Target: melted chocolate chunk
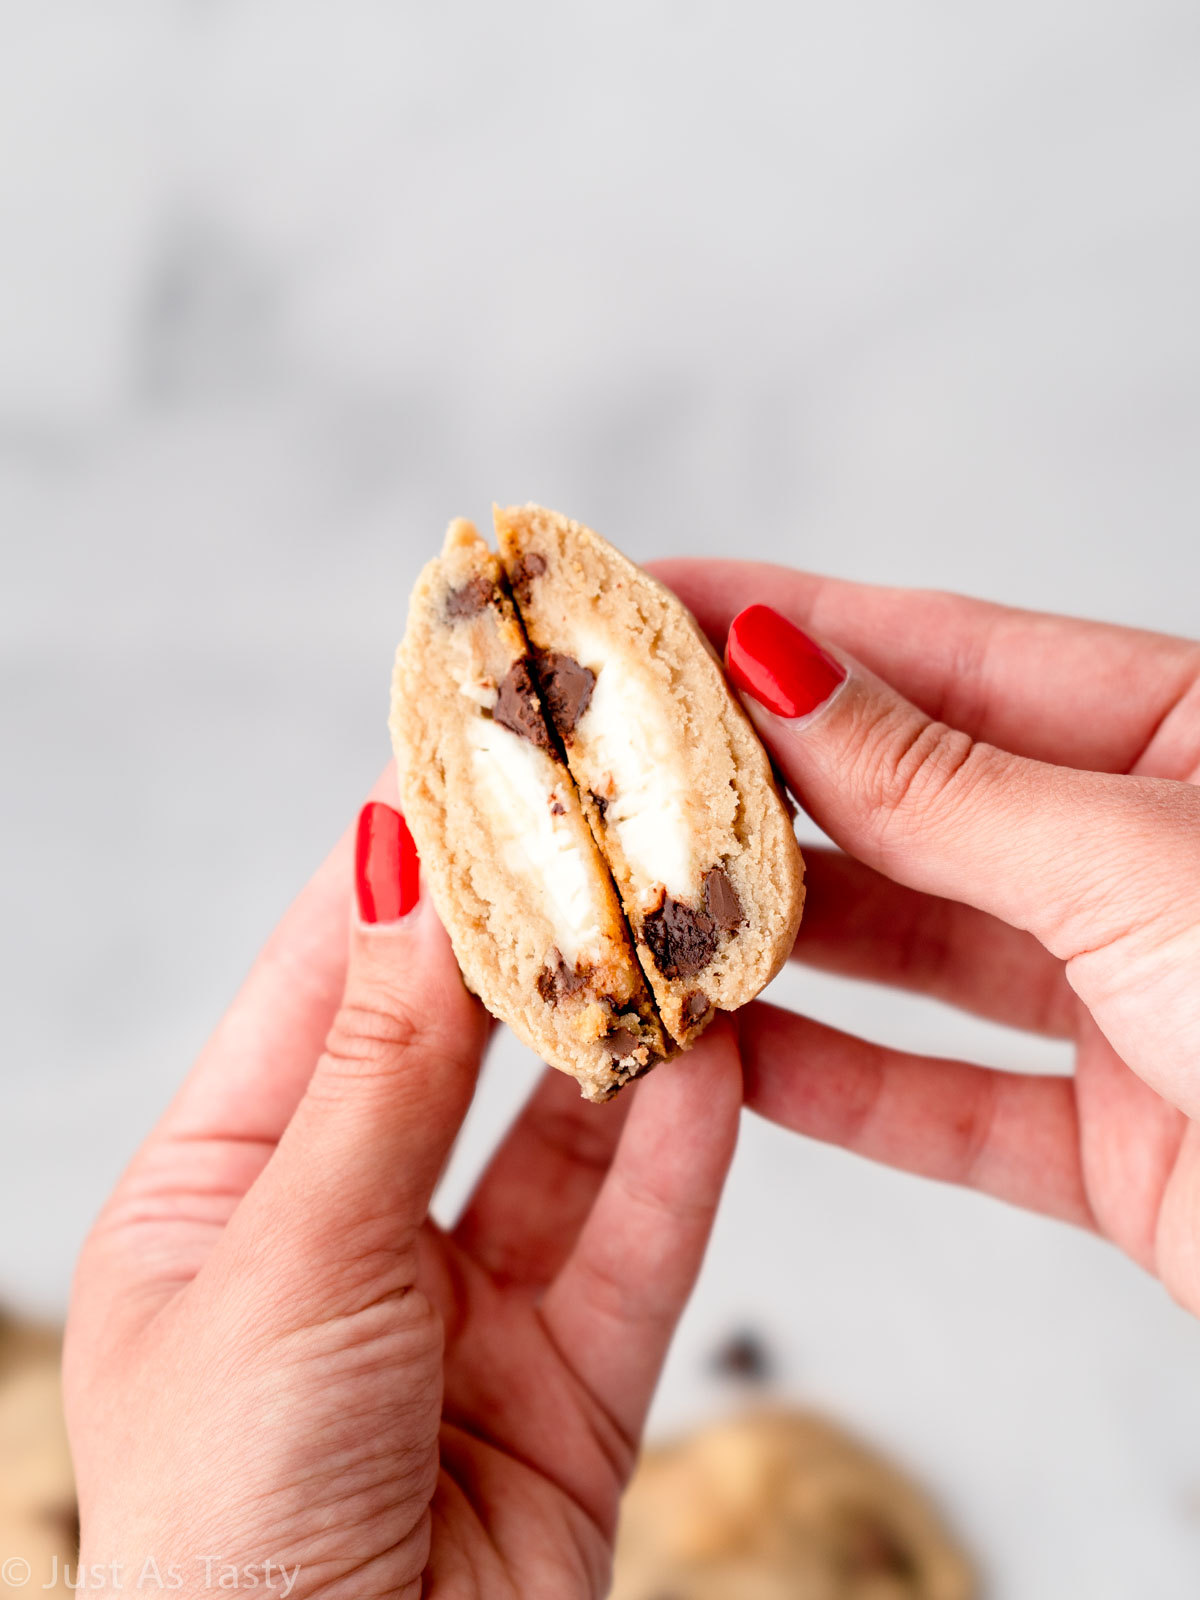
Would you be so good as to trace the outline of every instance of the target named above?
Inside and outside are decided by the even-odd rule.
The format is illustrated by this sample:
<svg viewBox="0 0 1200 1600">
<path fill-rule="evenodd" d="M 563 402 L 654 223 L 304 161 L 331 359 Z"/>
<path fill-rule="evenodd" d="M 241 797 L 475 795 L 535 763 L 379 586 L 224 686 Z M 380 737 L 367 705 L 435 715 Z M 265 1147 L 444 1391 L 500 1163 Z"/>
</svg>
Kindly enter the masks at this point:
<svg viewBox="0 0 1200 1600">
<path fill-rule="evenodd" d="M 705 909 L 719 929 L 731 932 L 743 922 L 743 915 L 740 901 L 724 868 L 718 866 L 711 869 L 705 874 L 703 885 Z"/>
<path fill-rule="evenodd" d="M 560 815 L 564 814 L 566 809 L 556 795 L 551 799 L 550 812 L 553 815 Z"/>
<path fill-rule="evenodd" d="M 537 664 L 538 676 L 551 720 L 560 737 L 567 740 L 589 704 L 595 681 L 595 674 L 567 655 L 555 652 L 547 652 L 539 656 Z"/>
<path fill-rule="evenodd" d="M 864 1515 L 863 1519 L 850 1529 L 845 1554 L 845 1563 L 848 1574 L 858 1577 L 882 1575 L 911 1579 L 916 1575 L 916 1566 L 912 1555 L 903 1545 L 888 1526 Z"/>
<path fill-rule="evenodd" d="M 38 1520 L 64 1540 L 70 1550 L 77 1553 L 80 1543 L 80 1524 L 78 1508 L 74 1502 L 43 1509 L 38 1514 Z"/>
<path fill-rule="evenodd" d="M 512 568 L 510 582 L 515 595 L 520 603 L 528 603 L 532 580 L 546 572 L 546 561 L 539 552 L 529 552 L 518 559 Z"/>
<path fill-rule="evenodd" d="M 718 931 L 715 922 L 705 911 L 690 907 L 667 897 L 660 908 L 643 919 L 642 934 L 662 974 L 670 980 L 699 973 L 710 961 L 716 950 Z"/>
<path fill-rule="evenodd" d="M 620 1026 L 607 1035 L 604 1041 L 605 1045 L 611 1052 L 615 1060 L 630 1056 L 640 1041 L 636 1034 L 626 1027 Z"/>
<path fill-rule="evenodd" d="M 604 820 L 609 803 L 609 800 L 598 794 L 593 790 L 588 791 L 591 800 L 595 806 L 601 819 Z"/>
<path fill-rule="evenodd" d="M 709 999 L 702 991 L 694 990 L 686 996 L 683 1003 L 683 1014 L 686 1021 L 693 1022 L 704 1016 L 709 1008 Z"/>
<path fill-rule="evenodd" d="M 513 663 L 499 688 L 497 701 L 492 714 L 495 721 L 549 753 L 553 753 L 553 747 L 527 657 Z"/>
<path fill-rule="evenodd" d="M 536 985 L 539 996 L 546 1004 L 556 1004 L 565 997 L 570 997 L 586 987 L 590 975 L 576 967 L 568 967 L 558 949 L 554 947 L 550 952 L 550 961 L 538 976 Z"/>
<path fill-rule="evenodd" d="M 482 576 L 476 576 L 461 587 L 450 591 L 445 600 L 445 615 L 453 621 L 476 615 L 484 610 L 494 598 L 495 591 L 490 580 Z"/>
</svg>

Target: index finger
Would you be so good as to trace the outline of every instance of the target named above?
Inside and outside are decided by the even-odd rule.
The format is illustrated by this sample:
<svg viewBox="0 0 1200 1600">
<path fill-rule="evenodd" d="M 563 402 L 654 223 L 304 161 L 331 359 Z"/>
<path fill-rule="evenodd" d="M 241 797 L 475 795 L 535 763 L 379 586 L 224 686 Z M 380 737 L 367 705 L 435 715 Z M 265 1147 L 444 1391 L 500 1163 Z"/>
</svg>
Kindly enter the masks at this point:
<svg viewBox="0 0 1200 1600">
<path fill-rule="evenodd" d="M 161 1120 L 153 1138 L 224 1141 L 264 1145 L 263 1159 L 287 1126 L 307 1086 L 333 1022 L 345 984 L 347 965 L 346 930 L 350 920 L 355 824 L 351 823 L 268 939 L 246 979 Z M 366 798 L 395 801 L 394 764 L 390 762 Z"/>
<path fill-rule="evenodd" d="M 652 563 L 651 571 L 680 596 L 721 650 L 733 617 L 746 606 L 761 600 L 850 653 L 934 718 L 1013 753 L 1080 769 L 1195 780 L 1200 774 L 1200 645 L 1188 640 L 1125 627 L 1018 609 L 941 592 L 878 587 L 762 563 L 677 559 Z"/>
</svg>

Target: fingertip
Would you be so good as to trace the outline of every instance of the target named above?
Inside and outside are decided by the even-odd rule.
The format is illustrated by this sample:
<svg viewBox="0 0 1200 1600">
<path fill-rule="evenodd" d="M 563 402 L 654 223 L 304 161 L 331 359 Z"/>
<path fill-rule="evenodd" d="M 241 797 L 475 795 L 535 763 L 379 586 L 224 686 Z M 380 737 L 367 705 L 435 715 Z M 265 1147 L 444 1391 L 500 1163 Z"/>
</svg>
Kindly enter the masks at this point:
<svg viewBox="0 0 1200 1600">
<path fill-rule="evenodd" d="M 693 1048 L 662 1064 L 637 1085 L 630 1120 L 663 1136 L 674 1150 L 687 1150 L 735 1126 L 743 1101 L 743 1079 L 734 1017 L 723 1013 L 718 1015 Z"/>
<path fill-rule="evenodd" d="M 752 604 L 738 613 L 732 621 L 726 643 L 726 662 L 730 677 L 743 698 L 795 726 L 827 708 L 848 679 L 848 667 L 831 652 L 775 609 L 763 604 Z"/>
<path fill-rule="evenodd" d="M 356 830 L 355 867 L 356 902 L 360 924 L 370 927 L 388 926 L 399 922 L 414 909 L 420 897 L 420 861 L 415 841 L 401 812 L 383 801 L 371 798 L 361 809 Z"/>
</svg>

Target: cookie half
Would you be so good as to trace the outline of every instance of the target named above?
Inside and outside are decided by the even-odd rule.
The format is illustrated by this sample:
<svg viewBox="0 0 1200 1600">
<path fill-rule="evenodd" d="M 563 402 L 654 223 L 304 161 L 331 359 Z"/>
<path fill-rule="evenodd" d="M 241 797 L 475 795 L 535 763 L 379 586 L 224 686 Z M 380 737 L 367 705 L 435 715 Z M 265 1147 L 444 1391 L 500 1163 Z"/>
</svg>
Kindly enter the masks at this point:
<svg viewBox="0 0 1200 1600">
<path fill-rule="evenodd" d="M 610 1600 L 818 1600 L 972 1600 L 979 1592 L 970 1561 L 923 1491 L 898 1470 L 824 1419 L 803 1413 L 767 1411 L 726 1419 L 674 1444 L 645 1451 L 622 1506 Z"/>
<path fill-rule="evenodd" d="M 390 727 L 397 760 L 401 803 L 437 907 L 468 986 L 546 1061 L 577 1076 L 586 1097 L 599 1101 L 664 1055 L 667 1046 L 605 862 L 598 850 L 560 749 L 545 720 L 527 642 L 499 561 L 469 522 L 452 522 L 442 554 L 425 568 L 412 594 L 407 631 L 395 663 Z"/>
<path fill-rule="evenodd" d="M 673 594 L 588 528 L 541 507 L 529 505 L 494 512 L 500 552 L 534 657 L 545 704 L 577 786 L 588 821 L 610 867 L 663 1025 L 680 1046 L 691 1044 L 717 1010 L 734 1010 L 753 998 L 782 966 L 794 942 L 803 906 L 803 864 L 790 819 L 762 746 L 725 679 L 720 665 L 694 618 Z"/>
</svg>

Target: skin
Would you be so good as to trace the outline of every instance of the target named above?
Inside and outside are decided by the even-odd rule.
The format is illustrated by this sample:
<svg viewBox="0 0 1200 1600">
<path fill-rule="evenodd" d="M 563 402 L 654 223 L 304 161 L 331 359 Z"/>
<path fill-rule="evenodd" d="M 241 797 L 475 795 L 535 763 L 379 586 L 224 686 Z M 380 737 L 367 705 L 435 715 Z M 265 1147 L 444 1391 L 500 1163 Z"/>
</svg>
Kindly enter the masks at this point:
<svg viewBox="0 0 1200 1600">
<path fill-rule="evenodd" d="M 490 1020 L 463 986 L 446 936 L 427 897 L 400 923 L 373 928 L 349 922 L 353 840 L 347 835 L 286 916 L 166 1116 L 139 1153 L 92 1231 L 79 1263 L 67 1333 L 63 1380 L 80 1498 L 83 1562 L 91 1590 L 135 1589 L 148 1557 L 180 1577 L 176 1593 L 211 1593 L 223 1574 L 296 1596 L 593 1597 L 606 1592 L 616 1511 L 667 1345 L 698 1270 L 735 1140 L 743 1089 L 732 1027 L 721 1027 L 684 1064 L 661 1067 L 638 1095 L 593 1108 L 568 1078 L 549 1072 L 495 1156 L 456 1228 L 446 1233 L 427 1216 L 430 1197 L 472 1096 Z"/>
<path fill-rule="evenodd" d="M 464 988 L 428 898 L 400 924 L 372 929 L 350 923 L 351 840 L 345 838 L 284 920 L 201 1059 L 103 1212 L 81 1256 L 68 1330 L 64 1382 L 81 1499 L 84 1563 L 122 1565 L 127 1588 L 147 1557 L 180 1566 L 184 1593 L 207 1591 L 201 1558 L 294 1571 L 292 1594 L 558 1599 L 604 1595 L 617 1505 L 670 1336 L 698 1270 L 734 1143 L 741 1096 L 773 1120 L 915 1172 L 968 1185 L 1105 1234 L 1200 1312 L 1200 789 L 1200 647 L 1180 640 L 1014 611 L 942 595 L 883 590 L 743 563 L 675 562 L 658 568 L 720 645 L 737 610 L 766 598 L 849 665 L 848 683 L 817 713 L 791 722 L 746 703 L 789 786 L 842 851 L 809 853 L 809 904 L 795 956 L 834 971 L 930 993 L 983 1015 L 1076 1040 L 1074 1078 L 1029 1077 L 895 1052 L 757 1002 L 606 1108 L 586 1106 L 570 1081 L 549 1074 L 506 1139 L 453 1232 L 428 1219 L 429 1198 L 470 1100 L 489 1024 Z"/>
<path fill-rule="evenodd" d="M 1075 1042 L 1073 1077 L 1028 1076 L 890 1050 L 756 1001 L 737 1018 L 748 1105 L 779 1123 L 901 1168 L 972 1187 L 1101 1233 L 1146 1268 L 1190 1311 L 1200 1314 L 1200 645 L 1146 632 L 1026 612 L 938 593 L 880 589 L 751 563 L 671 562 L 656 568 L 719 642 L 737 611 L 764 598 L 849 667 L 848 682 L 819 710 L 792 722 L 743 700 L 794 795 L 843 852 L 809 852 L 809 899 L 794 956 L 828 970 L 927 993 L 986 1017 Z"/>
</svg>

